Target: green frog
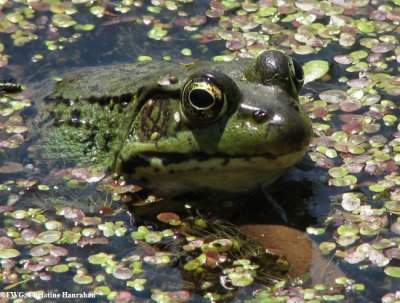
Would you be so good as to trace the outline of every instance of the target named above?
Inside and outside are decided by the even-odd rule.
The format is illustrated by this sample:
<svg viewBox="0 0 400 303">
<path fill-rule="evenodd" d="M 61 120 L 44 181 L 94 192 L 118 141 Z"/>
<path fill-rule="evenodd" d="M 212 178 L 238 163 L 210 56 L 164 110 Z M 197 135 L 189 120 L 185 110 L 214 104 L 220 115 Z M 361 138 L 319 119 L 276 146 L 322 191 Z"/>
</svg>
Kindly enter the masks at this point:
<svg viewBox="0 0 400 303">
<path fill-rule="evenodd" d="M 278 51 L 265 51 L 255 59 L 237 59 L 230 62 L 216 62 L 196 61 L 189 64 L 176 64 L 165 61 L 150 61 L 90 69 L 68 75 L 56 85 L 54 92 L 48 98 L 51 107 L 41 126 L 48 129 L 40 143 L 42 156 L 49 164 L 57 161 L 62 164 L 85 165 L 99 169 L 108 169 L 145 183 L 157 193 L 174 195 L 195 190 L 209 190 L 236 193 L 249 191 L 261 184 L 271 184 L 286 170 L 297 163 L 307 151 L 312 135 L 311 122 L 299 103 L 298 94 L 304 79 L 301 66 L 290 57 Z"/>
</svg>

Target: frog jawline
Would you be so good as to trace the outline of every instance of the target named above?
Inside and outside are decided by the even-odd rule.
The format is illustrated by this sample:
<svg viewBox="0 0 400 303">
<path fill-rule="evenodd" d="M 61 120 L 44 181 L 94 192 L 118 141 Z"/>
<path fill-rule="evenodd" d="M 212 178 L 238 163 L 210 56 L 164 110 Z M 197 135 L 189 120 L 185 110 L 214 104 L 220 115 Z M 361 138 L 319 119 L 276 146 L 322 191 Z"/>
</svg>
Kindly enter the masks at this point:
<svg viewBox="0 0 400 303">
<path fill-rule="evenodd" d="M 273 159 L 261 156 L 249 157 L 235 157 L 231 158 L 227 157 L 210 157 L 206 160 L 191 159 L 178 163 L 172 163 L 166 164 L 161 157 L 152 157 L 149 161 L 147 166 L 138 166 L 134 168 L 133 178 L 146 179 L 149 183 L 151 188 L 158 193 L 165 195 L 177 195 L 195 190 L 200 190 L 204 189 L 208 190 L 235 193 L 241 193 L 253 190 L 260 185 L 269 185 L 279 178 L 286 169 L 296 164 L 303 156 L 306 151 L 302 150 L 279 156 Z"/>
</svg>

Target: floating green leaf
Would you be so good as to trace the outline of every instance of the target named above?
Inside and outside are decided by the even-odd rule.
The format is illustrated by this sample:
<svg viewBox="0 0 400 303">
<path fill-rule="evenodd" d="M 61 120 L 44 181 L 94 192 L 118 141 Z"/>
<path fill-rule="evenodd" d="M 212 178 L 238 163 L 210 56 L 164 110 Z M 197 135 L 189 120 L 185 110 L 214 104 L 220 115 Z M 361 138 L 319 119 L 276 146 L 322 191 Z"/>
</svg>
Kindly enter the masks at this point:
<svg viewBox="0 0 400 303">
<path fill-rule="evenodd" d="M 52 20 L 55 25 L 59 27 L 63 27 L 63 28 L 72 26 L 76 24 L 76 21 L 73 20 L 71 16 L 64 14 L 55 14 L 54 16 L 53 14 Z"/>
<path fill-rule="evenodd" d="M 65 264 L 59 264 L 57 265 L 56 265 L 50 268 L 50 271 L 56 272 L 60 273 L 69 271 L 69 266 Z"/>
<path fill-rule="evenodd" d="M 145 284 L 147 281 L 147 279 L 135 279 L 135 280 L 127 282 L 127 286 L 130 287 L 134 288 L 137 291 L 143 291 L 144 289 Z"/>
<path fill-rule="evenodd" d="M 320 249 L 323 254 L 327 254 L 332 251 L 336 248 L 336 244 L 333 242 L 322 242 L 319 246 Z"/>
<path fill-rule="evenodd" d="M 240 287 L 242 287 L 250 285 L 254 280 L 251 274 L 249 273 L 245 273 L 239 272 L 241 273 L 234 272 L 232 272 L 228 274 L 228 276 L 231 281 L 232 285 Z"/>
<path fill-rule="evenodd" d="M 2 259 L 6 259 L 18 257 L 20 254 L 20 252 L 18 250 L 10 248 L 0 248 L 0 258 Z"/>
<path fill-rule="evenodd" d="M 78 284 L 89 284 L 93 282 L 93 278 L 91 276 L 85 275 L 76 275 L 73 277 L 73 281 L 77 283 Z"/>
<path fill-rule="evenodd" d="M 304 82 L 305 84 L 321 78 L 322 77 L 329 71 L 329 62 L 322 60 L 312 60 L 314 61 L 310 61 L 303 65 L 304 76 L 305 76 Z"/>
<path fill-rule="evenodd" d="M 104 296 L 108 295 L 111 291 L 111 289 L 107 286 L 102 285 L 104 286 L 99 286 L 94 289 L 93 292 L 95 295 Z"/>
<path fill-rule="evenodd" d="M 192 51 L 188 48 L 185 48 L 181 50 L 182 55 L 186 56 L 190 56 L 192 55 Z"/>
<path fill-rule="evenodd" d="M 51 231 L 46 231 L 39 234 L 35 239 L 38 243 L 53 243 L 61 239 L 62 234 L 61 231 L 55 230 L 49 230 Z"/>
<path fill-rule="evenodd" d="M 100 253 L 93 255 L 89 256 L 88 259 L 89 263 L 94 264 L 105 264 L 111 259 L 110 256 L 105 253 L 101 252 Z"/>
<path fill-rule="evenodd" d="M 157 27 L 152 28 L 148 33 L 148 37 L 156 40 L 160 40 L 168 34 L 168 31 L 162 28 L 157 26 Z"/>
<path fill-rule="evenodd" d="M 385 274 L 387 274 L 389 276 L 396 278 L 400 278 L 400 267 L 394 266 L 387 266 L 384 270 Z"/>
</svg>

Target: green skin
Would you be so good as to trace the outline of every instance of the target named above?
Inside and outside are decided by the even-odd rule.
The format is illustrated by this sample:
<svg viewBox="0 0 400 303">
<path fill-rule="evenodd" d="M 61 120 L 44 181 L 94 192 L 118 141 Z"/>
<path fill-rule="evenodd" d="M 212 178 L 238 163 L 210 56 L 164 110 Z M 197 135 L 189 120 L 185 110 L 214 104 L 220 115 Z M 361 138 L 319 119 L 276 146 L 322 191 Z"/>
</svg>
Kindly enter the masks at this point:
<svg viewBox="0 0 400 303">
<path fill-rule="evenodd" d="M 56 160 L 75 165 L 89 165 L 98 169 L 109 168 L 121 174 L 126 174 L 137 180 L 145 180 L 150 187 L 163 194 L 178 194 L 189 190 L 206 189 L 227 192 L 243 192 L 251 190 L 261 183 L 269 184 L 301 159 L 307 150 L 312 136 L 311 122 L 298 102 L 298 92 L 302 84 L 302 71 L 300 66 L 290 58 L 277 51 L 268 51 L 260 55 L 256 60 L 240 59 L 230 62 L 208 62 L 198 61 L 188 65 L 182 65 L 159 61 L 153 61 L 92 69 L 70 75 L 58 83 L 52 96 L 55 101 L 51 106 L 50 115 L 44 124 L 49 130 L 41 141 L 42 153 L 50 164 Z M 186 85 L 191 79 L 200 84 Z"/>
</svg>

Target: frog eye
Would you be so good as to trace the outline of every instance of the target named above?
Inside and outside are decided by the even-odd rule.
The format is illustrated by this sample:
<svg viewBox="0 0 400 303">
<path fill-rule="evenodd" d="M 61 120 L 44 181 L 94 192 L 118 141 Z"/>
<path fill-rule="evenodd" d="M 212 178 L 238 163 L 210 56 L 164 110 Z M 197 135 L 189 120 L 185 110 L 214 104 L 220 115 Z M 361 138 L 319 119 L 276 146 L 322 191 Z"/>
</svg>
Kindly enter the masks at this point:
<svg viewBox="0 0 400 303">
<path fill-rule="evenodd" d="M 181 104 L 183 113 L 190 121 L 203 122 L 213 121 L 226 111 L 226 98 L 219 86 L 215 84 L 212 78 L 207 76 L 207 77 L 192 78 L 185 85 L 182 92 L 182 102 Z"/>
<path fill-rule="evenodd" d="M 300 64 L 295 60 L 291 58 L 290 57 L 289 66 L 290 70 L 294 77 L 296 81 L 297 92 L 298 91 L 299 91 L 303 85 L 304 83 L 304 73 L 302 68 Z"/>
</svg>

